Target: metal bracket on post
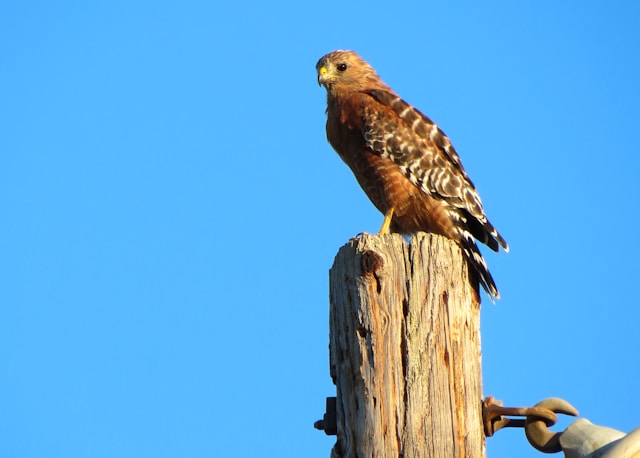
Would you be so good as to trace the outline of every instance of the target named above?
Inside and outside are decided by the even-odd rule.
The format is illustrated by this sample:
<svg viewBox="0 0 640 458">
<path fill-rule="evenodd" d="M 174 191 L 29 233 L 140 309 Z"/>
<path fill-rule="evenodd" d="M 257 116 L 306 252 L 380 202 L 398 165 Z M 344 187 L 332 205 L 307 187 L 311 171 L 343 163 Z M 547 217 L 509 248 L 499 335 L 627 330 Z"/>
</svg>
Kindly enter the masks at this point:
<svg viewBox="0 0 640 458">
<path fill-rule="evenodd" d="M 556 453 L 562 451 L 560 440 L 561 433 L 554 433 L 547 428 L 557 423 L 556 412 L 577 417 L 578 412 L 572 405 L 560 398 L 548 398 L 531 407 L 503 407 L 501 402 L 490 396 L 483 401 L 483 420 L 485 435 L 490 438 L 497 430 L 507 427 L 524 427 L 527 439 L 532 446 L 543 453 Z M 525 419 L 514 419 L 507 416 L 514 416 L 525 417 Z"/>
<path fill-rule="evenodd" d="M 314 428 L 319 430 L 323 430 L 326 435 L 337 435 L 336 403 L 336 397 L 326 397 L 326 412 L 324 415 L 322 420 L 319 420 L 314 423 Z"/>
</svg>

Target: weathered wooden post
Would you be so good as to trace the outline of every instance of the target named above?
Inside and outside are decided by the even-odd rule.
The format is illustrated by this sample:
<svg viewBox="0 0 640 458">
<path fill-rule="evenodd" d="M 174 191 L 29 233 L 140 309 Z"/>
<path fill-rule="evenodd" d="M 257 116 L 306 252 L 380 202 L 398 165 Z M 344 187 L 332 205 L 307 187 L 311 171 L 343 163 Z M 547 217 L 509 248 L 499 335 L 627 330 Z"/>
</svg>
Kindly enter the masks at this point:
<svg viewBox="0 0 640 458">
<path fill-rule="evenodd" d="M 476 282 L 470 282 L 468 267 L 457 244 L 441 236 L 419 233 L 406 240 L 400 235 L 365 235 L 353 239 L 339 250 L 330 273 L 330 367 L 333 380 L 337 387 L 337 442 L 331 456 L 354 457 L 456 457 L 482 458 L 486 455 L 482 419 L 481 348 L 479 326 L 479 303 Z"/>
</svg>

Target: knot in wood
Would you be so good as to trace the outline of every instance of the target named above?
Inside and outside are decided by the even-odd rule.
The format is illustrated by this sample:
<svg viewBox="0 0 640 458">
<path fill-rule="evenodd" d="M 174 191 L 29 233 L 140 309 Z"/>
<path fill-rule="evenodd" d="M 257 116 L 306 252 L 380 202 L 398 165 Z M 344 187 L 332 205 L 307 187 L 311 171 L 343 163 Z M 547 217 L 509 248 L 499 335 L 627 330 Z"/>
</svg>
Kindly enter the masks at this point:
<svg viewBox="0 0 640 458">
<path fill-rule="evenodd" d="M 368 250 L 363 253 L 361 259 L 361 267 L 364 275 L 371 274 L 376 276 L 379 270 L 383 268 L 384 262 L 383 258 L 378 254 L 372 250 Z"/>
</svg>

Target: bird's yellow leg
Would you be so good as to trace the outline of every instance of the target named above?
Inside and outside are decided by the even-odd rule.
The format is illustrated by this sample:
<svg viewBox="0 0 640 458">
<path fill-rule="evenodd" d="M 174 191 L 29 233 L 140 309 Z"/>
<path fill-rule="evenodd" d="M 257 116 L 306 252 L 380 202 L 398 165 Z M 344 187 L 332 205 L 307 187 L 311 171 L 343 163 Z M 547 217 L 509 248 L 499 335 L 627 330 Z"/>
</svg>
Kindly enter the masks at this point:
<svg viewBox="0 0 640 458">
<path fill-rule="evenodd" d="M 378 233 L 379 235 L 381 234 L 385 234 L 389 233 L 391 221 L 392 221 L 392 217 L 394 212 L 394 208 L 390 207 L 387 211 L 384 218 L 383 223 Z"/>
</svg>

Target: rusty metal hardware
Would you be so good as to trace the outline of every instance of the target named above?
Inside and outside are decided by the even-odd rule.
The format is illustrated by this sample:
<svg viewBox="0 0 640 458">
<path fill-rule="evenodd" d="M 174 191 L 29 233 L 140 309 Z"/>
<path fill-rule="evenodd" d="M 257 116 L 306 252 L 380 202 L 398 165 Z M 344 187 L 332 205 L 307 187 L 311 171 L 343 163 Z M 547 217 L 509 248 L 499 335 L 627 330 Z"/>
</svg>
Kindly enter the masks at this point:
<svg viewBox="0 0 640 458">
<path fill-rule="evenodd" d="M 548 423 L 542 419 L 534 416 L 527 416 L 525 423 L 525 434 L 530 444 L 539 451 L 546 453 L 554 453 L 562 451 L 560 440 L 561 433 L 550 431 L 548 427 L 554 425 Z M 550 398 L 537 403 L 535 407 L 540 408 L 548 409 L 556 413 L 561 413 L 566 415 L 577 416 L 578 412 L 572 405 L 560 398 Z"/>
<path fill-rule="evenodd" d="M 483 420 L 485 435 L 490 438 L 497 431 L 506 427 L 524 427 L 525 423 L 525 419 L 519 419 L 509 418 L 506 416 L 525 417 L 533 415 L 544 420 L 546 424 L 552 425 L 557 422 L 557 416 L 551 411 L 544 408 L 512 407 L 503 407 L 503 403 L 490 395 L 483 402 Z"/>
<path fill-rule="evenodd" d="M 322 420 L 319 420 L 314 423 L 314 428 L 319 430 L 323 430 L 326 435 L 337 435 L 336 403 L 336 397 L 326 397 L 326 412 L 324 415 Z"/>
<path fill-rule="evenodd" d="M 557 421 L 556 413 L 577 416 L 579 412 L 566 401 L 558 398 L 551 398 L 543 400 L 532 407 L 503 407 L 502 402 L 490 396 L 483 401 L 483 424 L 486 437 L 490 437 L 498 430 L 507 427 L 524 427 L 527 439 L 534 448 L 545 453 L 553 453 L 561 451 L 559 440 L 560 433 L 554 433 L 547 428 L 553 426 Z M 524 419 L 508 418 L 513 417 L 525 417 Z"/>
</svg>

